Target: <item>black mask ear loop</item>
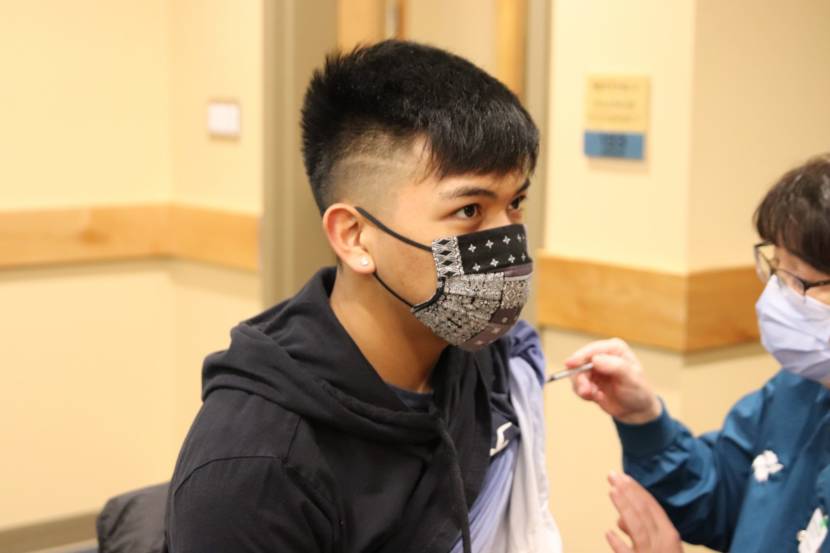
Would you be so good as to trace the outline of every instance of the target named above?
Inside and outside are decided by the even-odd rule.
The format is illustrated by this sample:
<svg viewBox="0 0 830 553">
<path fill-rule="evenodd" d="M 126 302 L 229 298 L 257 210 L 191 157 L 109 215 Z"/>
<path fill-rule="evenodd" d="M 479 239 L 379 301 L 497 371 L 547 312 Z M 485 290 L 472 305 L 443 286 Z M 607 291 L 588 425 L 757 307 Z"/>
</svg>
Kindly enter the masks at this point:
<svg viewBox="0 0 830 553">
<path fill-rule="evenodd" d="M 363 216 L 382 231 L 399 240 L 409 245 L 428 252 L 432 253 L 432 248 L 423 244 L 419 243 L 404 236 L 392 230 L 362 208 L 357 206 L 355 209 Z M 373 273 L 374 278 L 391 294 L 411 309 L 415 306 L 403 298 L 397 293 L 380 278 L 376 269 Z"/>
<path fill-rule="evenodd" d="M 414 308 L 414 304 L 409 302 L 398 294 L 380 278 L 376 269 L 373 273 L 374 278 L 391 294 L 396 298 L 406 305 L 411 309 Z"/>
<path fill-rule="evenodd" d="M 432 249 L 431 247 L 412 240 L 396 232 L 385 225 L 362 208 L 357 206 L 355 209 L 363 216 L 384 232 L 405 243 L 412 246 L 431 253 Z"/>
</svg>

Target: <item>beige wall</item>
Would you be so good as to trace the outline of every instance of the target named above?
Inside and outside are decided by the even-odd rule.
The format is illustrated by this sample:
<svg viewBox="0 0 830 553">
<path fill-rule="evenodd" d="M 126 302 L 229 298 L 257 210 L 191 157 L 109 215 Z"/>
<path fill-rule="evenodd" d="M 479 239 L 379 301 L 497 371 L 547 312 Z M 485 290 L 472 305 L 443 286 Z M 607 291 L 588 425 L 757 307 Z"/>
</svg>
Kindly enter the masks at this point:
<svg viewBox="0 0 830 553">
<path fill-rule="evenodd" d="M 261 0 L 235 2 L 228 0 L 159 0 L 143 2 L 88 0 L 73 2 L 40 0 L 32 2 L 11 2 L 4 5 L 0 26 L 4 47 L 0 51 L 0 63 L 9 85 L 0 90 L 5 116 L 0 148 L 5 153 L 0 169 L 0 209 L 58 207 L 145 202 L 170 201 L 254 213 L 262 212 L 262 160 L 263 32 Z M 206 110 L 209 99 L 235 99 L 242 109 L 242 135 L 235 141 L 211 139 L 206 132 Z"/>
<path fill-rule="evenodd" d="M 555 254 L 594 261 L 683 274 L 706 269 L 749 265 L 755 236 L 750 219 L 757 202 L 779 173 L 830 145 L 830 78 L 825 70 L 830 54 L 830 39 L 820 26 L 830 18 L 830 5 L 821 0 L 802 0 L 792 3 L 702 0 L 677 2 L 592 0 L 554 3 L 548 157 L 547 250 Z M 546 389 L 548 432 L 548 462 L 553 512 L 561 527 L 566 551 L 573 553 L 607 551 L 602 532 L 615 527 L 617 518 L 607 496 L 606 474 L 621 467 L 619 444 L 611 421 L 599 409 L 574 397 L 567 382 Z M 718 428 L 729 408 L 743 395 L 757 388 L 778 369 L 774 361 L 757 343 L 687 356 L 636 346 L 649 378 L 673 414 L 697 433 Z M 584 115 L 584 76 L 594 73 L 644 74 L 651 78 L 651 112 L 646 162 L 589 161 L 581 152 Z M 573 350 L 598 337 L 549 328 L 543 333 L 550 365 L 557 368 Z"/>
<path fill-rule="evenodd" d="M 258 214 L 262 209 L 262 4 L 259 0 L 195 2 L 180 0 L 143 2 L 96 0 L 72 1 L 7 2 L 0 18 L 0 62 L 6 81 L 0 96 L 6 109 L 0 148 L 0 210 L 174 201 Z M 4 347 L 4 390 L 0 404 L 0 437 L 6 453 L 0 461 L 0 530 L 98 510 L 110 495 L 169 479 L 183 435 L 200 404 L 200 367 L 204 355 L 227 346 L 229 327 L 260 310 L 260 276 L 180 261 L 154 261 L 0 271 L 0 326 Z M 207 136 L 204 119 L 208 99 L 237 98 L 242 106 L 243 132 L 239 141 L 211 141 Z"/>
<path fill-rule="evenodd" d="M 830 81 L 826 68 L 830 41 L 821 24 L 830 18 L 830 5 L 820 0 L 800 0 L 784 8 L 777 2 L 686 0 L 670 3 L 653 0 L 638 0 L 634 5 L 606 0 L 585 2 L 554 3 L 550 126 L 552 135 L 547 147 L 550 162 L 546 248 L 557 255 L 681 273 L 749 264 L 755 235 L 750 219 L 756 205 L 776 177 L 805 158 L 830 148 L 830 103 L 826 102 Z M 590 160 L 581 153 L 584 124 L 585 76 L 596 73 L 642 74 L 651 77 L 651 113 L 645 162 Z"/>
<path fill-rule="evenodd" d="M 337 0 L 336 7 L 337 31 L 337 47 L 343 51 L 348 51 L 360 44 L 367 44 L 387 38 L 387 6 L 387 0 Z"/>
<path fill-rule="evenodd" d="M 429 44 L 449 50 L 470 60 L 489 73 L 496 74 L 497 64 L 496 37 L 496 1 L 456 0 L 449 2 L 442 0 L 410 0 L 406 5 L 404 26 L 406 38 Z"/>
<path fill-rule="evenodd" d="M 699 0 L 696 11 L 692 159 L 689 206 L 689 268 L 693 270 L 751 264 L 750 246 L 757 237 L 750 222 L 755 207 L 776 178 L 810 156 L 830 150 L 830 37 L 825 26 L 830 19 L 830 3 L 824 0 L 796 0 L 783 5 L 773 0 L 737 0 L 726 2 Z"/>
<path fill-rule="evenodd" d="M 163 1 L 39 0 L 28 2 L 3 2 L 0 24 L 0 63 L 4 83 L 0 90 L 4 130 L 0 135 L 0 209 L 59 207 L 94 204 L 113 204 L 168 200 L 171 189 L 169 141 L 167 131 L 169 112 L 168 77 L 169 53 L 169 22 L 167 3 Z"/>
<path fill-rule="evenodd" d="M 173 300 L 173 290 L 163 264 L 145 263 L 42 270 L 0 272 L 0 302 L 3 306 L 0 328 L 4 340 L 4 384 L 0 409 L 0 431 L 5 453 L 0 460 L 0 528 L 98 509 L 108 494 L 165 479 L 172 451 L 171 413 L 173 401 L 169 375 L 174 345 L 174 325 L 168 309 Z"/>
<path fill-rule="evenodd" d="M 204 354 L 226 347 L 229 327 L 258 310 L 258 278 L 252 274 L 177 262 L 145 262 L 0 272 L 0 301 L 7 315 L 0 318 L 7 369 L 0 407 L 0 432 L 6 453 L 0 460 L 0 529 L 97 510 L 110 495 L 169 479 L 181 441 L 199 405 L 200 369 Z"/>
<path fill-rule="evenodd" d="M 170 132 L 172 143 L 172 170 L 173 196 L 176 201 L 200 206 L 252 213 L 262 213 L 263 123 L 263 0 L 172 0 L 167 2 L 170 15 Z M 210 138 L 205 127 L 208 101 L 213 99 L 236 100 L 241 108 L 241 137 L 237 140 Z"/>
<path fill-rule="evenodd" d="M 684 208 L 688 197 L 694 19 L 693 0 L 618 2 L 614 0 L 592 0 L 581 2 L 555 2 L 552 12 L 551 103 L 548 123 L 551 137 L 546 147 L 549 162 L 545 248 L 558 255 L 680 273 L 686 269 L 687 218 Z M 651 118 L 645 162 L 589 160 L 582 153 L 585 83 L 586 75 L 616 73 L 651 76 Z"/>
</svg>

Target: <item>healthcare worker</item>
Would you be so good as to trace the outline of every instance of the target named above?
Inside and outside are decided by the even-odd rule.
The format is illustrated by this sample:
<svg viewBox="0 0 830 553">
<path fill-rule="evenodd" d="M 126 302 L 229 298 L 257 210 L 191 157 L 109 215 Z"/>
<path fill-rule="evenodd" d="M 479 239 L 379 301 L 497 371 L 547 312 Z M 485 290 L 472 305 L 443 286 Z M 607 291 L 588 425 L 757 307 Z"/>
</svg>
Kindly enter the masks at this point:
<svg viewBox="0 0 830 553">
<path fill-rule="evenodd" d="M 815 158 L 784 175 L 767 194 L 755 213 L 755 225 L 763 242 L 755 246 L 756 267 L 765 288 L 756 305 L 762 343 L 783 368 L 763 388 L 744 397 L 731 409 L 720 430 L 696 437 L 666 409 L 647 382 L 639 361 L 625 342 L 617 339 L 593 343 L 576 352 L 565 364 L 572 368 L 591 361 L 595 368 L 572 379 L 574 390 L 581 398 L 594 402 L 614 419 L 622 445 L 625 472 L 647 489 L 662 507 L 684 541 L 704 545 L 718 551 L 784 553 L 830 552 L 830 540 L 827 536 L 830 510 L 830 291 L 830 154 Z M 631 530 L 631 514 L 626 518 L 629 535 L 642 534 L 632 549 L 615 535 L 607 536 L 615 551 L 680 551 L 679 544 L 648 549 L 642 536 L 659 532 L 660 520 L 643 507 L 640 512 L 646 522 Z M 612 500 L 616 492 L 618 507 L 625 506 L 625 483 L 612 476 Z"/>
</svg>

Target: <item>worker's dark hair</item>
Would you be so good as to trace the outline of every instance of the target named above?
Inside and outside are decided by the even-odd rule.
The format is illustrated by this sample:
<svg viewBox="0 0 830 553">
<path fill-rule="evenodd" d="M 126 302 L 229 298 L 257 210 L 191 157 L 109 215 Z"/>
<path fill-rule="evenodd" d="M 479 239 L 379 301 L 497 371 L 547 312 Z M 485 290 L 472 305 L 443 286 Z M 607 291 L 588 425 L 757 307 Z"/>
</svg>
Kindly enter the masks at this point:
<svg viewBox="0 0 830 553">
<path fill-rule="evenodd" d="M 506 174 L 516 171 L 533 172 L 538 154 L 538 130 L 516 96 L 501 83 L 465 59 L 436 48 L 405 41 L 390 40 L 366 47 L 359 47 L 349 53 L 329 55 L 323 68 L 315 72 L 306 92 L 302 114 L 302 134 L 304 163 L 314 196 L 321 213 L 346 192 L 334 176 L 337 165 L 352 155 L 370 154 L 382 158 L 423 138 L 425 143 L 427 173 L 442 177 L 466 174 Z"/>
<path fill-rule="evenodd" d="M 786 173 L 769 191 L 755 212 L 754 220 L 758 234 L 765 240 L 786 249 L 819 271 L 830 274 L 830 153 L 814 158 L 802 165 Z"/>
</svg>

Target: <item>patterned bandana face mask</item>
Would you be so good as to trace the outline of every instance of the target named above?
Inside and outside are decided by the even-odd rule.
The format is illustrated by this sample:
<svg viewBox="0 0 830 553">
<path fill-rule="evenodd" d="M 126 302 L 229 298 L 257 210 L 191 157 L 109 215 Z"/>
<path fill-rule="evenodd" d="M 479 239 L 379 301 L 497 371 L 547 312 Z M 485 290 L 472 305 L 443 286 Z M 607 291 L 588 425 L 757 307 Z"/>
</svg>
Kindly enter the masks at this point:
<svg viewBox="0 0 830 553">
<path fill-rule="evenodd" d="M 525 226 L 517 224 L 451 237 L 440 238 L 433 241 L 431 246 L 418 243 L 395 232 L 361 208 L 355 209 L 381 230 L 406 244 L 432 253 L 437 275 L 437 290 L 431 298 L 419 304 L 412 304 L 400 296 L 375 273 L 375 278 L 395 297 L 410 307 L 412 313 L 435 334 L 449 343 L 469 351 L 474 351 L 487 346 L 509 331 L 516 322 L 527 300 L 532 269 L 532 261 L 527 251 L 527 239 Z"/>
</svg>

